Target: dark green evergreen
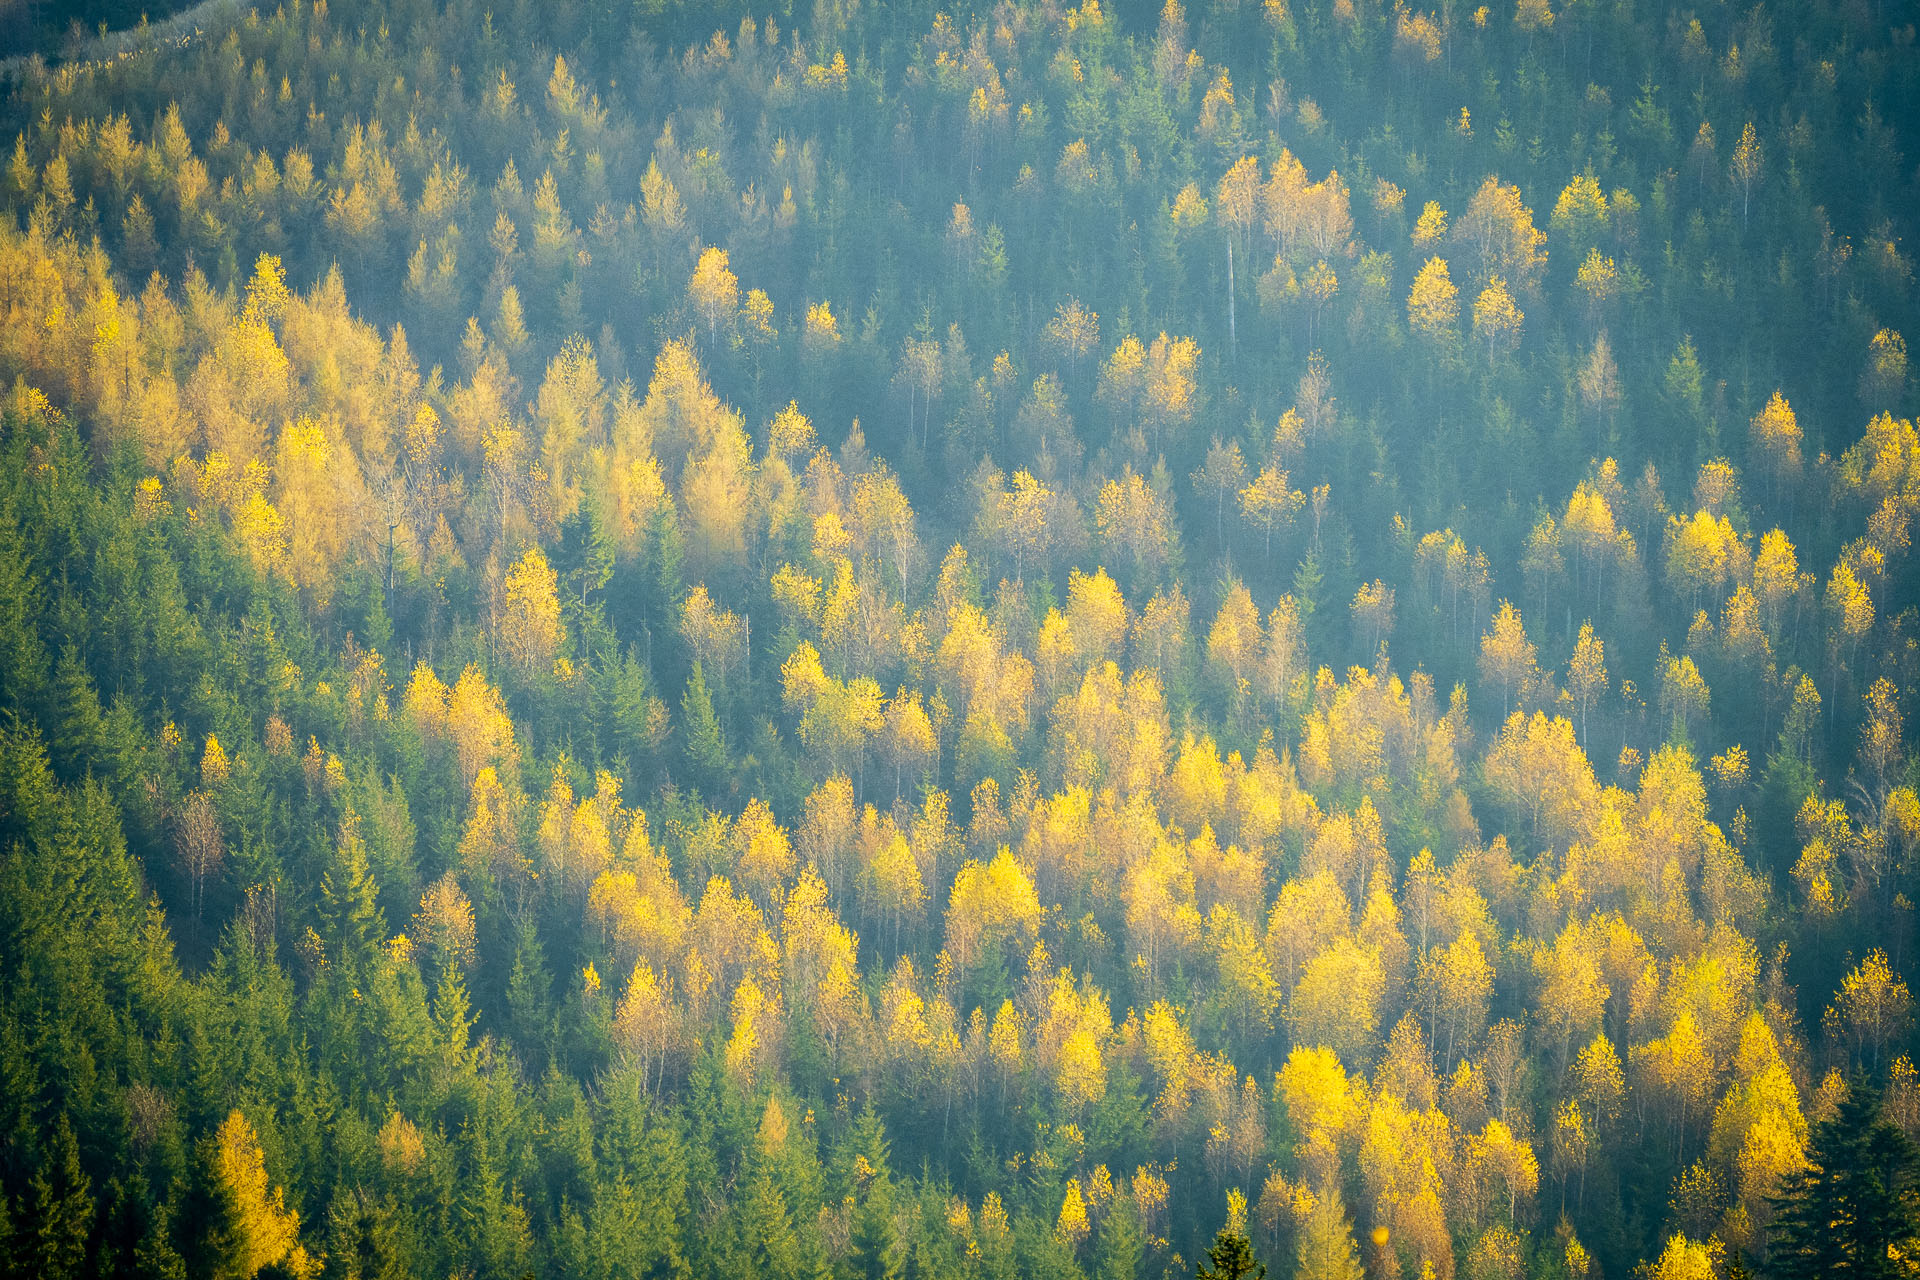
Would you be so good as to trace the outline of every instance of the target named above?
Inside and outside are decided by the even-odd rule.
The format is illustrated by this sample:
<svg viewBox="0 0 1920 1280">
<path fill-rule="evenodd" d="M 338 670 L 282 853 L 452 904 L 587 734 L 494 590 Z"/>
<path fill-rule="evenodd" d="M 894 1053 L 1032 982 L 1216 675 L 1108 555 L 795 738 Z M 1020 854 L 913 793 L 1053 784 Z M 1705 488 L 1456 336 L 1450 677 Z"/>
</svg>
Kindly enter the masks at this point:
<svg viewBox="0 0 1920 1280">
<path fill-rule="evenodd" d="M 1243 1231 L 1223 1227 L 1206 1251 L 1206 1262 L 1196 1267 L 1196 1280 L 1264 1280 L 1268 1267 L 1255 1258 L 1250 1241 Z"/>
<path fill-rule="evenodd" d="M 1767 1261 L 1767 1274 L 1780 1277 L 1825 1276 L 1878 1280 L 1911 1274 L 1910 1260 L 1920 1246 L 1920 1154 L 1903 1131 L 1882 1115 L 1882 1093 L 1865 1074 L 1855 1073 L 1834 1115 L 1813 1127 L 1805 1169 L 1786 1178 L 1774 1204 L 1777 1216 Z"/>
</svg>

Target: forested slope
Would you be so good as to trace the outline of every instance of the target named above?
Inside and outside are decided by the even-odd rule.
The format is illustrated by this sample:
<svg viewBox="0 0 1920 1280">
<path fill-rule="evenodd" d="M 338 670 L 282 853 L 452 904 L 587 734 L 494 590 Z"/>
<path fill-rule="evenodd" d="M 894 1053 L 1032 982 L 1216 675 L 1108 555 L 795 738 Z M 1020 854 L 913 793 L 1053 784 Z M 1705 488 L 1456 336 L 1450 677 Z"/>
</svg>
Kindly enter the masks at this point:
<svg viewBox="0 0 1920 1280">
<path fill-rule="evenodd" d="M 1875 1114 L 1920 1137 L 1910 990 L 1920 778 L 1905 729 L 1920 672 L 1910 540 L 1920 474 L 1905 337 L 1914 330 L 1915 28 L 1902 6 L 1790 0 L 1773 8 L 1522 0 L 1515 9 L 1293 3 L 738 7 L 308 0 L 102 60 L 23 68 L 6 98 L 0 266 L 0 1233 L 9 1275 L 1185 1277 L 1224 1226 L 1282 1274 L 1699 1278 L 1806 1265 L 1821 1160 Z"/>
</svg>

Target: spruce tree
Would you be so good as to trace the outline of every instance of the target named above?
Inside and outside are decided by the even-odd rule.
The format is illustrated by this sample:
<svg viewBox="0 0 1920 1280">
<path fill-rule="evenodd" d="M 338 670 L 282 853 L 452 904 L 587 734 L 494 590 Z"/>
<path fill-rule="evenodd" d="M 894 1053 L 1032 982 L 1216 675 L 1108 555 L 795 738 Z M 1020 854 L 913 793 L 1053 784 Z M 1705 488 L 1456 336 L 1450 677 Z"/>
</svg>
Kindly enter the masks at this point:
<svg viewBox="0 0 1920 1280">
<path fill-rule="evenodd" d="M 76 1279 L 88 1273 L 89 1240 L 94 1226 L 95 1204 L 90 1192 L 91 1183 L 80 1164 L 78 1145 L 65 1111 L 59 1115 L 49 1146 L 31 1180 L 26 1201 L 27 1212 L 18 1227 L 24 1248 L 19 1251 L 24 1273 L 57 1280 Z"/>
<path fill-rule="evenodd" d="M 105 756 L 105 722 L 102 707 L 93 682 L 74 645 L 68 645 L 63 650 L 54 674 L 55 714 L 53 749 L 64 779 L 75 780 L 99 767 Z"/>
<path fill-rule="evenodd" d="M 1131 1199 L 1124 1197 L 1116 1201 L 1101 1223 L 1095 1257 L 1094 1274 L 1097 1280 L 1135 1280 L 1144 1251 L 1144 1233 L 1138 1212 Z"/>
<path fill-rule="evenodd" d="M 728 763 L 727 753 L 701 664 L 695 660 L 681 703 L 686 758 L 697 782 L 704 787 L 712 787 L 724 776 Z"/>
<path fill-rule="evenodd" d="M 358 816 L 350 811 L 342 822 L 336 845 L 333 863 L 321 878 L 321 912 L 329 927 L 329 941 L 339 955 L 354 966 L 355 976 L 386 937 L 386 926 L 378 901 L 378 887 L 369 871 L 366 844 L 360 833 Z"/>
<path fill-rule="evenodd" d="M 1196 1280 L 1263 1280 L 1267 1271 L 1266 1265 L 1255 1260 L 1248 1237 L 1233 1223 L 1219 1231 L 1214 1242 L 1207 1250 L 1207 1263 L 1197 1267 Z"/>
<path fill-rule="evenodd" d="M 1814 1126 L 1806 1168 L 1783 1181 L 1782 1194 L 1773 1200 L 1777 1215 L 1767 1273 L 1779 1277 L 1856 1277 L 1867 1280 L 1910 1274 L 1907 1259 L 1920 1244 L 1920 1158 L 1904 1133 L 1881 1115 L 1881 1094 L 1864 1075 L 1856 1074 L 1835 1116 Z"/>
</svg>

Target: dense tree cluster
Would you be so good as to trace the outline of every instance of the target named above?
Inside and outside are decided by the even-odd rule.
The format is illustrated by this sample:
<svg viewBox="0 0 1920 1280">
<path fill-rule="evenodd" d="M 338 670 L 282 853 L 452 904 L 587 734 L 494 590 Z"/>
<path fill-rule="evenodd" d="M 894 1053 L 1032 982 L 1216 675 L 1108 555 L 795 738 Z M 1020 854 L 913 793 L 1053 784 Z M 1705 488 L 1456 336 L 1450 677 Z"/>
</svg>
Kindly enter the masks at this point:
<svg viewBox="0 0 1920 1280">
<path fill-rule="evenodd" d="M 1897 12 L 1814 0 L 1689 14 L 1630 0 L 1428 10 L 1364 0 L 778 6 L 289 0 L 9 66 L 0 243 L 0 1249 L 4 1275 L 1039 1277 L 1350 1276 L 1696 1278 L 1881 1264 L 1912 1249 L 1920 1085 L 1910 989 L 1920 776 L 1905 730 L 1920 665 L 1911 537 L 1920 473 L 1908 362 L 1920 72 Z"/>
</svg>

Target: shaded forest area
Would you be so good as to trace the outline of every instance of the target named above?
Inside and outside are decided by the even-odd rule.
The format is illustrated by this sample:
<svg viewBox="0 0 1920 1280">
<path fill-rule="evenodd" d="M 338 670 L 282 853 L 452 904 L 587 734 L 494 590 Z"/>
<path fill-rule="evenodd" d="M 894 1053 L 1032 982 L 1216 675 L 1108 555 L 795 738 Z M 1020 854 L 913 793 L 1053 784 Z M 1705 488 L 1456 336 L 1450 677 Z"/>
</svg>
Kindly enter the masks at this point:
<svg viewBox="0 0 1920 1280">
<path fill-rule="evenodd" d="M 1905 731 L 1920 673 L 1912 529 L 1920 488 L 1911 370 L 1920 69 L 1902 6 L 1813 0 L 1681 10 L 1624 0 L 1419 9 L 1373 1 L 741 5 L 288 0 L 127 51 L 22 67 L 6 91 L 0 266 L 0 1266 L 7 1275 L 580 1276 L 1134 1280 L 1201 1273 L 1490 1280 L 1894 1273 L 1913 1249 L 1920 1091 L 1911 990 L 1920 767 Z"/>
<path fill-rule="evenodd" d="M 108 41 L 132 49 L 195 7 L 186 0 L 156 0 L 152 4 L 139 0 L 8 0 L 0 5 L 0 60 L 38 56 L 42 61 L 71 60 L 97 55 Z"/>
</svg>

